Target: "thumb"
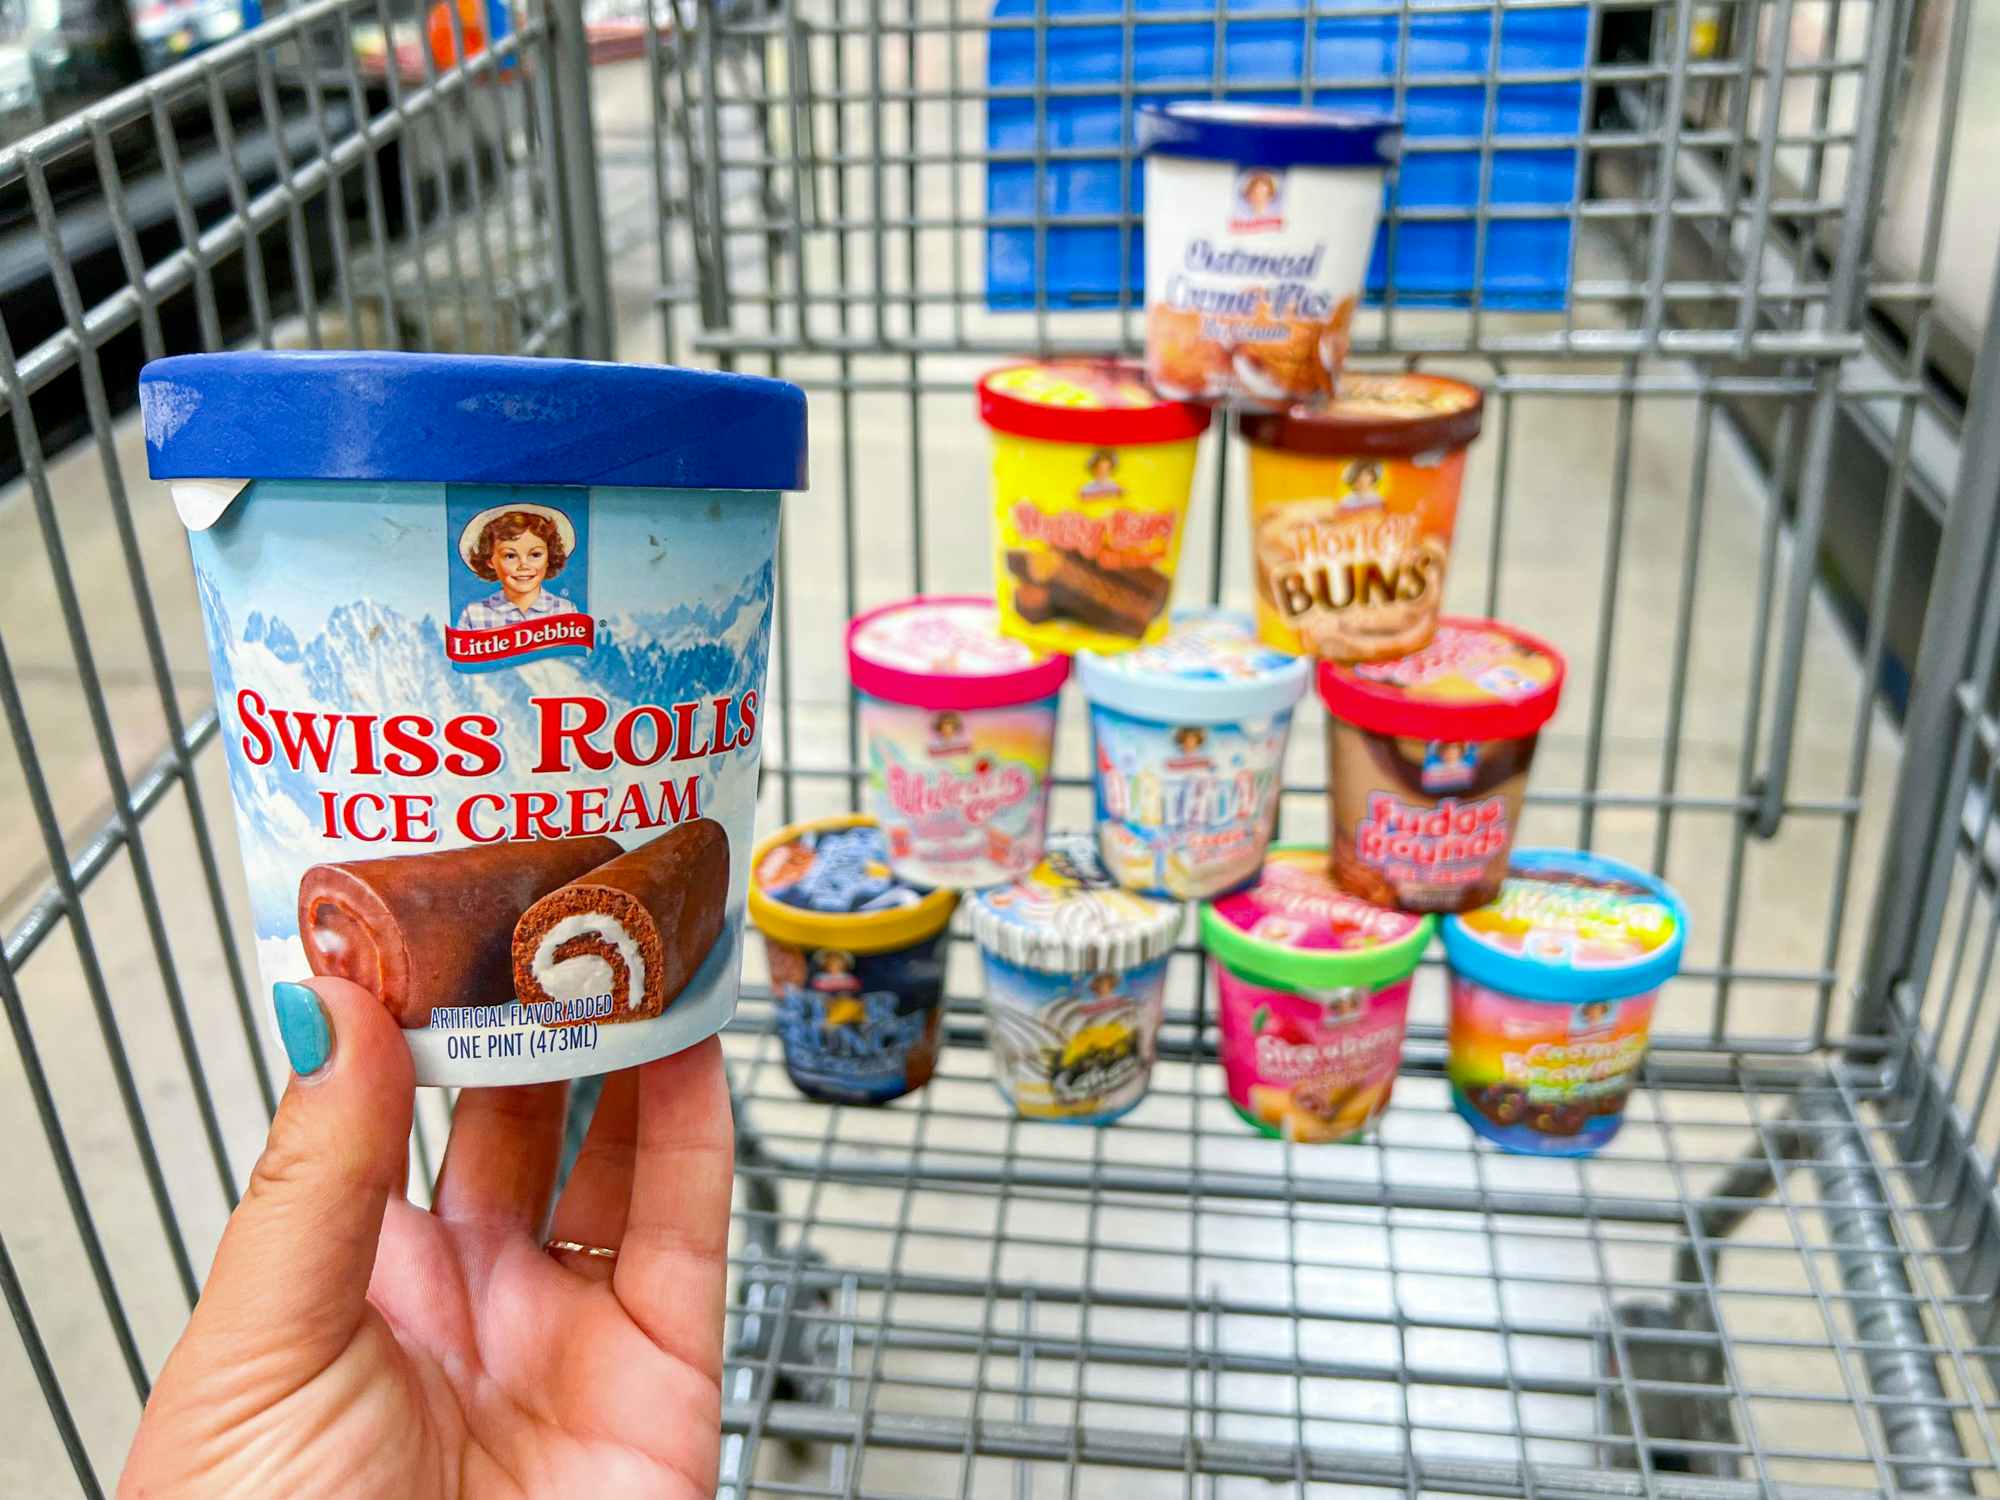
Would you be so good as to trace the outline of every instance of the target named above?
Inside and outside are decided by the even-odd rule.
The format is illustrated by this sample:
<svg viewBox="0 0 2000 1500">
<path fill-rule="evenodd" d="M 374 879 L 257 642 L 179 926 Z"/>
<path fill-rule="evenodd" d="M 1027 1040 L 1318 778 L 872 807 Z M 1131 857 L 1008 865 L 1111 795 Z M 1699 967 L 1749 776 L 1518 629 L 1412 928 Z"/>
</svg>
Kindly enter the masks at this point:
<svg viewBox="0 0 2000 1500">
<path fill-rule="evenodd" d="M 216 1347 L 284 1365 L 266 1374 L 302 1382 L 326 1367 L 350 1342 L 362 1317 L 388 1199 L 401 1194 L 413 1105 L 414 1075 L 410 1054 L 396 1021 L 371 993 L 345 980 L 318 977 L 308 985 L 278 984 L 274 996 L 281 1034 L 295 1072 L 271 1124 L 267 1143 L 221 1239 L 211 1271 L 184 1342 L 217 1340 Z"/>
</svg>

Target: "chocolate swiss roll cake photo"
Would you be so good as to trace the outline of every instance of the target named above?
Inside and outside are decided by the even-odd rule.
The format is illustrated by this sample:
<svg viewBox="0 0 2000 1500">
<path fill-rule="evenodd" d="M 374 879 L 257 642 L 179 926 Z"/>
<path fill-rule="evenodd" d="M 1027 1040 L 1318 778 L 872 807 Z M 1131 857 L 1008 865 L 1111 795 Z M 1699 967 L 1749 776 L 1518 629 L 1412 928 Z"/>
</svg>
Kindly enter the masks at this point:
<svg viewBox="0 0 2000 1500">
<path fill-rule="evenodd" d="M 700 967 L 722 929 L 730 869 L 728 838 L 719 822 L 706 818 L 691 820 L 570 880 L 529 907 L 513 929 L 513 990 L 523 1004 L 562 1004 L 607 993 L 613 998 L 610 1013 L 589 1019 L 620 1022 L 659 1016 Z"/>
<path fill-rule="evenodd" d="M 297 897 L 300 936 L 312 974 L 350 980 L 376 995 L 405 1029 L 426 1027 L 436 1006 L 504 1004 L 513 995 L 510 939 L 515 922 L 541 897 L 621 854 L 620 846 L 608 836 L 512 842 L 311 866 L 301 878 Z"/>
</svg>

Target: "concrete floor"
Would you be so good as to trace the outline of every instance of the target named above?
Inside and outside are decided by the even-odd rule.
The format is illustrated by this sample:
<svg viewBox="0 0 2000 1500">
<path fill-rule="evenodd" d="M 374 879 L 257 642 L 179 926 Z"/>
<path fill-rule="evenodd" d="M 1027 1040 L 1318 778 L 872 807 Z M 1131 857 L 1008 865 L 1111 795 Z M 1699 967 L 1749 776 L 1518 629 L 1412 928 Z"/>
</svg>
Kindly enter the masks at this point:
<svg viewBox="0 0 2000 1500">
<path fill-rule="evenodd" d="M 1562 645 L 1572 685 L 1538 755 L 1527 841 L 1577 841 L 1588 755 L 1597 740 L 1595 848 L 1664 867 L 1692 908 L 1691 976 L 1669 991 L 1661 1031 L 1800 1042 L 1842 1025 L 1900 746 L 1889 724 L 1862 698 L 1850 643 L 1821 600 L 1812 601 L 1790 792 L 1802 804 L 1861 800 L 1860 816 L 1799 810 L 1772 841 L 1740 843 L 1727 810 L 1658 811 L 1659 795 L 1732 799 L 1746 784 L 1745 727 L 1754 702 L 1767 729 L 1785 684 L 1752 681 L 1749 648 L 1767 618 L 1758 580 L 1768 511 L 1754 468 L 1717 426 L 1697 481 L 1704 412 L 1690 399 L 1562 393 L 1514 397 L 1505 473 L 1497 410 L 1469 468 L 1449 580 L 1453 609 L 1496 612 Z M 850 610 L 911 591 L 989 588 L 986 440 L 966 390 L 985 358 L 787 357 L 781 372 L 820 386 L 813 397 L 814 491 L 787 506 L 783 665 L 793 691 L 767 725 L 766 762 L 837 769 L 849 763 L 840 628 Z M 87 1199 L 149 1367 L 157 1368 L 187 1311 L 119 1098 L 110 1047 L 128 1056 L 192 1263 L 204 1266 L 226 1212 L 128 855 L 120 855 L 20 973 L 24 1008 Z M 1486 1317 L 1522 1300 L 1585 1334 L 1617 1288 L 1663 1278 L 1669 1244 L 1523 1227 L 1490 1242 L 1482 1225 L 1310 1213 L 1291 1217 L 1292 1243 L 1339 1247 L 1273 1304 L 1314 1309 L 1303 1335 L 1360 1356 L 1475 1371 L 1540 1356 L 1473 1332 L 1424 1334 L 1479 1275 Z M 1255 1266 L 1203 1246 L 1255 1242 L 1273 1229 L 1254 1212 L 1118 1201 L 1115 1222 L 1147 1252 L 1108 1250 L 1093 1208 L 829 1186 L 784 1194 L 785 1219 L 835 1265 L 1082 1286 L 1269 1286 Z M 1213 1073 L 1162 1068 L 1159 1093 L 1128 1132 L 1006 1139 L 1018 1154 L 1233 1165 L 1320 1178 L 1566 1183 L 1669 1201 L 1710 1181 L 1746 1141 L 1759 1108 L 1732 1096 L 1673 1098 L 1589 1175 L 1470 1154 L 1434 1083 L 1406 1085 L 1381 1151 L 1279 1160 L 1220 1116 Z M 1177 1430 L 1188 1401 L 1235 1406 L 1208 1429 L 1223 1436 L 1340 1444 L 1395 1454 L 1407 1421 L 1423 1454 L 1591 1463 L 1589 1402 L 1480 1406 L 1478 1393 L 1399 1393 L 1395 1379 L 1262 1387 L 1249 1376 L 1139 1375 L 1045 1360 L 1035 1396 L 975 1398 L 982 1417 Z M 89 1275 L 15 1048 L 0 1048 L 0 1137 L 12 1142 L 5 1241 L 100 1475 L 115 1474 L 137 1408 Z M 0 619 L 57 824 L 73 850 L 106 819 L 110 789 L 30 497 L 18 486 L 0 500 L 17 567 Z M 49 477 L 119 765 L 135 777 L 162 752 L 166 718 L 139 628 L 104 465 L 87 445 L 54 463 Z M 160 806 L 142 836 L 234 1181 L 241 1182 L 263 1133 L 256 1088 L 185 806 Z M 979 1053 L 956 1054 L 924 1104 L 862 1118 L 793 1102 L 766 1039 L 742 1038 L 731 1050 L 762 1127 L 784 1143 L 904 1151 L 989 1151 L 1001 1131 Z M 614 290 L 625 358 L 660 352 L 642 67 L 599 71 Z M 1842 1404 L 1839 1362 L 1747 1339 L 1742 1383 L 1801 1395 L 1758 1405 L 1753 1419 L 1780 1478 L 1869 1485 L 1868 1448 Z M 135 421 L 113 434 L 144 571 L 160 616 L 170 694 L 185 718 L 206 706 L 207 674 L 182 532 L 163 497 L 146 484 Z M 1730 1272 L 1772 1299 L 1740 1325 L 1772 1340 L 1836 1338 L 1809 1296 L 1815 1235 L 1775 1207 L 1744 1226 L 1753 1248 Z M 1208 444 L 1197 481 L 1178 599 L 1248 604 L 1239 459 Z M 885 1452 L 870 1453 L 859 1481 L 869 1493 L 1071 1494 L 1058 1471 Z M 67 1467 L 18 1348 L 0 1339 L 0 1403 L 27 1416 L 0 1452 L 0 1494 L 59 1492 Z M 11 931 L 48 876 L 15 753 L 1 751 L 0 925 Z M 895 1355 L 872 1367 L 882 1412 L 966 1411 L 964 1362 Z M 211 743 L 197 764 L 236 935 L 246 928 L 219 752 Z M 839 1486 L 827 1449 L 791 1454 L 768 1444 L 757 1473 Z M 1320 785 L 1324 718 L 1310 703 L 1295 728 L 1289 779 Z M 1212 1351 L 1268 1346 L 1286 1322 L 1216 1319 L 1197 1341 Z M 1324 837 L 1324 799 L 1311 789 L 1285 799 L 1283 836 Z M 1026 342 L 1031 321 L 971 310 L 966 336 Z M 846 806 L 845 781 L 797 781 L 798 815 Z M 1136 1315 L 1102 1312 L 1093 1337 L 1174 1340 Z M 939 285 L 955 252 L 977 273 L 977 239 L 924 251 L 924 285 Z M 1061 769 L 1083 775 L 1085 736 L 1072 701 L 1060 737 Z M 1507 1281 L 1527 1260 L 1574 1277 L 1569 1295 Z M 1105 1469 L 1082 1492 L 1150 1495 L 1155 1480 Z M 843 372 L 859 383 L 948 383 L 941 393 L 826 391 Z M 1059 1332 L 1077 1314 L 1013 1301 L 1007 1314 Z M 101 1028 L 80 936 L 87 926 L 108 1014 Z M 1717 984 L 1714 970 L 1840 976 Z M 1436 973 L 1420 989 L 1419 1026 L 1442 1022 Z M 1615 386 L 1620 366 L 1563 361 L 1560 370 Z M 1087 793 L 1058 794 L 1056 824 L 1081 825 Z M 836 274 L 827 236 L 807 256 L 818 287 Z M 1116 336 L 1108 321 L 1062 319 L 1063 337 Z M 745 240 L 735 274 L 754 287 L 762 250 Z M 442 1142 L 442 1099 L 426 1096 L 429 1154 Z M 957 953 L 954 993 L 977 994 L 977 972 Z M 1452 315 L 1402 314 L 1401 329 L 1446 328 Z M 1555 1436 L 1523 1446 L 1507 1433 L 1524 1419 Z M 1177 960 L 1176 1004 L 1193 993 L 1194 965 Z M 1685 621 L 1689 651 L 1678 679 L 1672 644 Z M 1782 588 L 1790 560 L 1782 537 L 1771 560 Z M 994 1238 L 978 1244 L 943 1232 L 970 1225 Z M 946 1298 L 928 1312 L 948 1322 L 966 1311 Z M 927 51 L 919 66 L 935 85 L 943 54 Z M 1032 1377 L 1004 1360 L 987 1381 Z M 839 562 L 851 526 L 856 573 Z M 1264 1493 L 1248 1480 L 1213 1494 Z"/>
</svg>

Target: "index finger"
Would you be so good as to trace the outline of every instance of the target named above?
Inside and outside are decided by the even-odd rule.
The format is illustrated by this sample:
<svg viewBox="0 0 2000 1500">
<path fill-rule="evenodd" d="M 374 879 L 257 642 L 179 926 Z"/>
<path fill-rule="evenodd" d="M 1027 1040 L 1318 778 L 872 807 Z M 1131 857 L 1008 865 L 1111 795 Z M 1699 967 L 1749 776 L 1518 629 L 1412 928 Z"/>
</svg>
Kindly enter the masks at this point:
<svg viewBox="0 0 2000 1500">
<path fill-rule="evenodd" d="M 659 1348 L 720 1382 L 729 1215 L 734 1163 L 733 1115 L 719 1038 L 712 1037 L 694 1047 L 638 1068 L 637 1142 L 631 1206 L 612 1281 L 613 1290 L 626 1311 Z"/>
</svg>

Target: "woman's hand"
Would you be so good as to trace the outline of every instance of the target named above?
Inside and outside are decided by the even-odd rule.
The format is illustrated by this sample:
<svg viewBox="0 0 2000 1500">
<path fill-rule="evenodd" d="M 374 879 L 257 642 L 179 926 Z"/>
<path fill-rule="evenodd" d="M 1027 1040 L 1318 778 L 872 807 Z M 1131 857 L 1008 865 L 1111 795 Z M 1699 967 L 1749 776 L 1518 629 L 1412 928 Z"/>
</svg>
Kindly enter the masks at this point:
<svg viewBox="0 0 2000 1500">
<path fill-rule="evenodd" d="M 148 1403 L 120 1485 L 123 1497 L 540 1497 L 707 1496 L 718 1468 L 725 1259 L 733 1159 L 730 1103 L 717 1041 L 608 1078 L 579 1160 L 551 1216 L 567 1085 L 463 1090 L 429 1213 L 403 1197 L 414 1080 L 400 1030 L 370 994 L 344 981 L 321 979 L 279 1001 L 296 1069 L 246 1193 L 227 1226 L 203 1294 Z M 618 1249 L 616 1260 L 543 1250 L 544 1238 Z"/>
</svg>

